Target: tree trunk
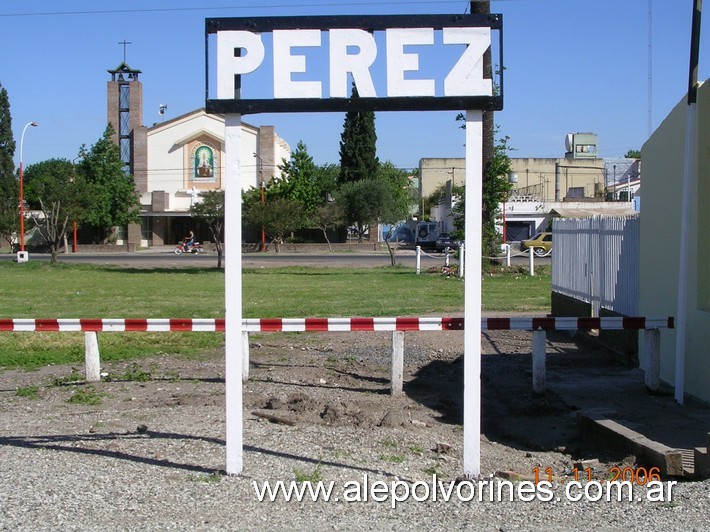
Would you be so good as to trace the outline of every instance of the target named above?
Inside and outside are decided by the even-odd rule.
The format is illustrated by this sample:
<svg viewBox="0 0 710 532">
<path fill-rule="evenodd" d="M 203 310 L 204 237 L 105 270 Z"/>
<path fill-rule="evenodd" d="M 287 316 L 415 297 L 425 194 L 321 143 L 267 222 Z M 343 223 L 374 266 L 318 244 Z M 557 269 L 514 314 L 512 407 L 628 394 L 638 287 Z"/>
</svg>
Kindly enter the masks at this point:
<svg viewBox="0 0 710 532">
<path fill-rule="evenodd" d="M 488 180 L 487 171 L 494 154 L 494 111 L 483 111 L 483 122 L 482 126 L 483 144 L 483 179 Z M 490 15 L 490 1 L 471 1 L 470 8 L 471 14 L 479 14 Z M 483 60 L 483 78 L 492 78 L 492 66 L 491 51 L 490 48 L 484 53 Z"/>
<path fill-rule="evenodd" d="M 494 158 L 495 146 L 495 141 L 494 137 L 495 133 L 494 112 L 489 110 L 482 111 L 482 177 L 485 188 L 490 179 L 496 178 L 489 175 L 489 169 Z M 490 1 L 471 1 L 470 6 L 472 14 L 490 15 Z M 493 79 L 491 51 L 490 48 L 484 53 L 483 60 L 483 77 Z M 487 213 L 496 213 L 498 206 L 497 205 L 484 205 L 482 211 L 482 222 L 484 228 L 487 224 Z M 483 251 L 484 255 L 491 255 L 495 254 L 493 247 L 494 241 L 486 238 L 484 231 L 483 243 Z M 486 197 L 484 194 L 484 202 L 486 202 Z M 492 214 L 488 214 L 488 216 L 495 216 Z M 501 64 L 499 68 L 504 68 Z"/>
<path fill-rule="evenodd" d="M 394 248 L 391 246 L 389 241 L 386 237 L 385 239 L 385 243 L 388 249 L 389 255 L 390 255 L 391 265 L 394 266 L 396 265 L 395 257 L 395 253 L 398 246 L 398 241 L 395 242 L 395 244 Z"/>
<path fill-rule="evenodd" d="M 330 252 L 332 252 L 333 251 L 331 242 L 330 241 L 327 235 L 327 231 L 326 229 L 322 229 L 324 236 L 328 245 L 329 251 Z"/>
</svg>

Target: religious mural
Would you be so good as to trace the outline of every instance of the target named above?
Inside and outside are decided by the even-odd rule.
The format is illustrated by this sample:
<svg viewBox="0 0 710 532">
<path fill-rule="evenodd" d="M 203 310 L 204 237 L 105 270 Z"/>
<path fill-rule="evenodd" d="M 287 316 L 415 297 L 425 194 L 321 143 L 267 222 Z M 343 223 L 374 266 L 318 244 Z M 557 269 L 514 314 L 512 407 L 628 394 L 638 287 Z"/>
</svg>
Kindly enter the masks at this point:
<svg viewBox="0 0 710 532">
<path fill-rule="evenodd" d="M 194 183 L 217 183 L 217 178 L 215 168 L 217 168 L 217 160 L 218 152 L 215 147 L 205 142 L 198 142 L 193 145 L 191 152 L 191 158 L 190 180 Z"/>
</svg>

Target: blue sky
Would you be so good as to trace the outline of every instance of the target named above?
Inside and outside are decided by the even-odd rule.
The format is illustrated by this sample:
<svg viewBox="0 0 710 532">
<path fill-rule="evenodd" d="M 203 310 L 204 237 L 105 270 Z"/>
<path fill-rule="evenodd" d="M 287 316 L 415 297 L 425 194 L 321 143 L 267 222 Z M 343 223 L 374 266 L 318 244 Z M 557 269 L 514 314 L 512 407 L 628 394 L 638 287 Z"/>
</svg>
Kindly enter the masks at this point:
<svg viewBox="0 0 710 532">
<path fill-rule="evenodd" d="M 106 82 L 111 78 L 107 71 L 123 61 L 123 47 L 117 43 L 127 39 L 127 64 L 142 71 L 145 125 L 160 121 L 159 104 L 167 104 L 166 120 L 204 106 L 204 21 L 205 17 L 464 13 L 469 1 L 396 1 L 392 2 L 317 0 L 242 0 L 237 7 L 224 7 L 224 0 L 25 0 L 0 2 L 0 81 L 9 94 L 17 150 L 15 160 L 18 165 L 20 136 L 25 123 L 35 120 L 41 124 L 25 134 L 23 157 L 25 165 L 55 157 L 73 159 L 82 144 L 91 145 L 101 136 L 106 124 Z M 500 136 L 509 135 L 514 157 L 563 157 L 565 134 L 572 132 L 596 132 L 598 136 L 601 157 L 621 157 L 629 149 L 639 149 L 649 134 L 649 114 L 655 129 L 687 90 L 692 0 L 652 0 L 652 99 L 649 106 L 649 0 L 493 0 L 491 10 L 504 16 L 505 108 L 495 116 Z M 377 113 L 378 156 L 403 168 L 417 167 L 420 157 L 464 157 L 463 134 L 455 121 L 455 112 L 389 113 Z M 244 120 L 256 125 L 273 125 L 293 149 L 301 139 L 318 164 L 338 162 L 338 147 L 344 116 L 341 112 L 285 115 L 248 115 Z M 701 41 L 699 79 L 710 77 L 710 60 L 706 51 L 710 36 L 706 30 Z"/>
</svg>

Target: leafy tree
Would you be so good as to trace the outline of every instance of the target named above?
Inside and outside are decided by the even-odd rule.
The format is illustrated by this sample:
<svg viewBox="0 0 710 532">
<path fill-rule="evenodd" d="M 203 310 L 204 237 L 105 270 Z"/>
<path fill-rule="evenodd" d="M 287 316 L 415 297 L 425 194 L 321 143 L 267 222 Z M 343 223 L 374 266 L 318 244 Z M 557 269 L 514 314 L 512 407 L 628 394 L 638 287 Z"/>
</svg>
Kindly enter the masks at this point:
<svg viewBox="0 0 710 532">
<path fill-rule="evenodd" d="M 495 146 L 494 156 L 487 168 L 487 174 L 483 180 L 482 237 L 482 249 L 484 256 L 497 256 L 500 244 L 500 236 L 496 230 L 496 219 L 500 205 L 507 196 L 512 186 L 508 181 L 507 177 L 511 170 L 511 162 L 508 153 L 511 149 L 508 145 L 509 136 L 499 139 Z M 463 196 L 454 209 L 453 213 L 455 230 L 453 235 L 455 239 L 465 240 L 465 196 Z"/>
<path fill-rule="evenodd" d="M 190 215 L 205 222 L 209 228 L 215 243 L 218 255 L 217 265 L 218 269 L 222 267 L 223 248 L 222 232 L 224 224 L 225 208 L 225 195 L 223 190 L 211 190 L 200 193 L 202 201 L 198 202 L 191 206 L 190 211 Z"/>
<path fill-rule="evenodd" d="M 12 123 L 9 100 L 7 91 L 0 82 L 0 236 L 10 242 L 12 233 L 17 230 L 19 215 L 18 211 L 19 199 L 18 184 L 13 159 L 16 145 L 12 131 Z"/>
<path fill-rule="evenodd" d="M 109 124 L 100 139 L 88 150 L 83 145 L 80 150 L 80 155 L 84 159 L 78 164 L 77 173 L 82 175 L 88 186 L 92 196 L 91 205 L 81 217 L 82 225 L 93 228 L 96 232 L 96 239 L 105 242 L 115 226 L 123 226 L 139 220 L 140 203 L 135 188 L 132 176 L 124 174 L 119 147 L 111 140 L 113 133 L 113 127 Z"/>
<path fill-rule="evenodd" d="M 331 201 L 338 188 L 338 179 L 340 171 L 339 165 L 333 164 L 323 164 L 325 165 L 316 166 L 315 173 L 315 181 L 319 190 L 320 190 L 324 201 Z"/>
<path fill-rule="evenodd" d="M 379 167 L 377 177 L 387 185 L 387 190 L 385 194 L 385 207 L 378 212 L 376 221 L 380 223 L 394 223 L 406 219 L 409 213 L 409 181 L 408 177 L 409 173 L 405 170 L 395 167 L 392 162 L 388 161 Z"/>
<path fill-rule="evenodd" d="M 284 177 L 280 179 L 273 180 L 273 184 L 270 188 L 269 196 L 276 196 L 300 202 L 308 213 L 314 212 L 317 207 L 325 201 L 325 195 L 319 188 L 317 180 L 317 168 L 312 158 L 308 153 L 306 145 L 299 140 L 296 150 L 292 153 L 289 161 L 285 161 L 279 167 Z"/>
<path fill-rule="evenodd" d="M 625 158 L 634 159 L 641 159 L 641 151 L 639 150 L 633 149 L 629 149 L 624 156 Z"/>
<path fill-rule="evenodd" d="M 343 184 L 374 177 L 379 167 L 379 161 L 376 155 L 376 147 L 375 114 L 371 111 L 350 111 L 346 113 L 340 144 L 340 168 L 339 183 Z M 359 97 L 356 87 L 353 83 L 352 94 L 353 99 Z"/>
<path fill-rule="evenodd" d="M 323 231 L 327 242 L 327 230 L 341 223 L 342 217 L 339 210 L 328 203 L 337 186 L 338 167 L 334 165 L 316 166 L 304 143 L 299 141 L 297 148 L 292 154 L 291 159 L 280 166 L 284 177 L 275 179 L 266 184 L 264 191 L 266 200 L 265 206 L 261 208 L 261 188 L 252 187 L 243 193 L 243 219 L 246 224 L 259 228 L 263 225 L 266 231 L 268 224 L 263 222 L 268 218 L 273 229 L 275 217 L 266 211 L 274 208 L 274 203 L 277 199 L 284 200 L 289 207 L 294 203 L 300 205 L 300 210 L 287 209 L 286 213 L 292 212 L 296 215 L 287 232 L 295 231 L 304 227 L 316 227 Z M 278 247 L 285 237 L 285 233 L 279 236 L 278 231 L 271 230 L 271 237 Z M 276 225 L 283 226 L 284 222 L 280 219 Z"/>
<path fill-rule="evenodd" d="M 303 227 L 306 221 L 306 216 L 303 205 L 299 202 L 280 197 L 276 197 L 263 204 L 259 201 L 243 202 L 243 218 L 256 226 L 264 227 L 269 239 L 275 246 L 276 252 L 280 252 L 280 246 L 285 242 L 287 235 Z"/>
<path fill-rule="evenodd" d="M 82 177 L 76 174 L 74 166 L 71 162 L 65 159 L 52 159 L 28 166 L 24 173 L 25 187 L 25 197 L 30 209 L 29 214 L 30 219 L 45 243 L 50 247 L 51 257 L 51 262 L 56 262 L 58 250 L 66 234 L 67 226 L 70 221 L 78 219 L 91 200 L 91 196 Z"/>
<path fill-rule="evenodd" d="M 342 211 L 346 223 L 356 225 L 360 242 L 366 225 L 373 223 L 393 223 L 408 217 L 408 181 L 406 172 L 396 168 L 389 162 L 383 165 L 374 178 L 360 180 L 343 184 L 336 197 L 336 201 Z"/>
<path fill-rule="evenodd" d="M 325 239 L 328 244 L 329 251 L 333 251 L 331 243 L 328 236 L 328 230 L 339 226 L 344 223 L 344 216 L 340 207 L 336 202 L 332 201 L 320 206 L 309 216 L 308 223 L 321 230 Z"/>
<path fill-rule="evenodd" d="M 426 213 L 430 212 L 431 208 L 439 204 L 440 201 L 444 198 L 446 191 L 446 184 L 441 184 L 433 190 L 431 194 L 422 198 L 423 211 Z M 451 190 L 452 196 L 456 196 L 463 197 L 465 190 L 464 185 L 454 185 Z"/>
</svg>

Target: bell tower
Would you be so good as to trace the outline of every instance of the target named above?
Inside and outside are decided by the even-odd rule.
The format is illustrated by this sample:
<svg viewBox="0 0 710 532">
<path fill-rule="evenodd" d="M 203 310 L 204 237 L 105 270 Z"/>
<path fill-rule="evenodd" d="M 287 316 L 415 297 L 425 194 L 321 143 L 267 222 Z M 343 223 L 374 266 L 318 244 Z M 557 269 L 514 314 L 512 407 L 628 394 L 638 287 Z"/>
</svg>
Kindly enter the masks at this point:
<svg viewBox="0 0 710 532">
<path fill-rule="evenodd" d="M 107 84 L 107 118 L 114 130 L 113 140 L 119 147 L 124 172 L 134 176 L 135 186 L 140 193 L 146 191 L 147 185 L 145 173 L 147 152 L 146 137 L 146 129 L 142 125 L 143 104 L 142 99 L 142 84 L 139 78 L 141 71 L 131 68 L 126 62 L 126 46 L 131 43 L 124 40 L 121 44 L 124 48 L 123 62 L 114 69 L 108 71 L 112 78 Z"/>
</svg>

